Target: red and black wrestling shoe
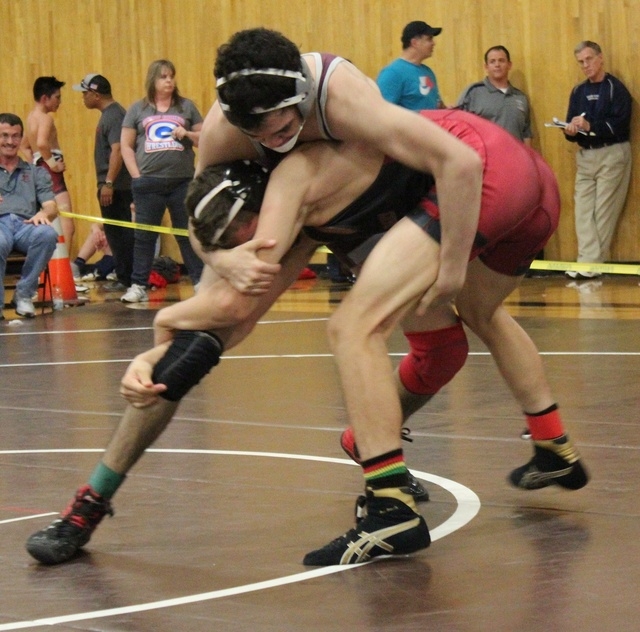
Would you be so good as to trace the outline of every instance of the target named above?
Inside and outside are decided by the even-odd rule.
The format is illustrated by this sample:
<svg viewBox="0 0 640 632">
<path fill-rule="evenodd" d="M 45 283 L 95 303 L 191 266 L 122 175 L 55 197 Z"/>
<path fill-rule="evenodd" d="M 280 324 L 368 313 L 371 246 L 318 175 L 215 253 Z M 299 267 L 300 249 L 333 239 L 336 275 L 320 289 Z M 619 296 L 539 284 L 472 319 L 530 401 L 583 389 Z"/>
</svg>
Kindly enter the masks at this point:
<svg viewBox="0 0 640 632">
<path fill-rule="evenodd" d="M 46 528 L 36 532 L 27 539 L 26 548 L 30 555 L 43 564 L 52 565 L 63 563 L 73 558 L 84 545 L 88 543 L 93 532 L 105 515 L 114 513 L 110 503 L 92 489 L 88 484 L 78 489 L 74 499 L 55 521 Z"/>
</svg>

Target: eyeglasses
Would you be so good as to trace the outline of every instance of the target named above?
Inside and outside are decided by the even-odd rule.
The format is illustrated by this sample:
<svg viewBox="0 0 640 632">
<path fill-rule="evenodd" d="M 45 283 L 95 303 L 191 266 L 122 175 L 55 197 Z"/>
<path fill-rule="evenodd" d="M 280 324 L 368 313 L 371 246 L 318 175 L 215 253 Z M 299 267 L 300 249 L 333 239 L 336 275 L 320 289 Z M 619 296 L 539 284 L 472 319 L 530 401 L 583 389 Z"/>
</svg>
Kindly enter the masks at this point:
<svg viewBox="0 0 640 632">
<path fill-rule="evenodd" d="M 0 139 L 4 142 L 10 140 L 18 142 L 22 140 L 22 134 L 17 133 L 11 134 L 4 132 L 6 133 L 0 133 Z"/>
</svg>

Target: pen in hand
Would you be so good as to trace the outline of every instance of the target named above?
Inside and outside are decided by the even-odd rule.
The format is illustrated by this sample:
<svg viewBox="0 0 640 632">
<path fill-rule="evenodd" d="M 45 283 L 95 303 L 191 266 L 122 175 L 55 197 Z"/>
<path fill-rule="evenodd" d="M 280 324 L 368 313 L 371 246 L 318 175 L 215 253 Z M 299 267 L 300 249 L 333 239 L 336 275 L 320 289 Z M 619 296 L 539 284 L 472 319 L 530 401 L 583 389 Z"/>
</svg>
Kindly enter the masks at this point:
<svg viewBox="0 0 640 632">
<path fill-rule="evenodd" d="M 588 135 L 591 136 L 595 135 L 594 133 L 590 131 L 588 132 L 582 129 L 579 129 L 578 132 L 584 135 Z M 586 114 L 586 112 L 582 112 L 580 115 L 581 118 L 584 118 Z"/>
</svg>

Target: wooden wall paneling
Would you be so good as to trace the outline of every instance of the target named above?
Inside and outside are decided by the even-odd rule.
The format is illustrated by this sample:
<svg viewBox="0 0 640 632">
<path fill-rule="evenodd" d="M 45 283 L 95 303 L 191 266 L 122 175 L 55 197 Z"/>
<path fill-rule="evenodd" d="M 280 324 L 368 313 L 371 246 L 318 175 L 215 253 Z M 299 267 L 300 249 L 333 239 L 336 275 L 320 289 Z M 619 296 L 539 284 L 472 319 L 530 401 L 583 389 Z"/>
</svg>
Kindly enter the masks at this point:
<svg viewBox="0 0 640 632">
<path fill-rule="evenodd" d="M 527 3 L 526 14 L 532 45 L 524 62 L 528 79 L 528 94 L 531 100 L 535 136 L 533 144 L 553 167 L 559 184 L 562 209 L 559 228 L 545 249 L 546 258 L 572 260 L 576 253 L 573 213 L 573 184 L 575 175 L 574 158 L 575 146 L 566 141 L 560 129 L 544 128 L 544 124 L 556 116 L 564 120 L 570 91 L 575 82 L 574 78 L 577 65 L 574 60 L 572 52 L 576 38 L 573 33 L 574 27 L 570 9 L 561 3 L 538 3 L 533 0 Z M 566 16 L 563 19 L 553 19 L 554 15 Z"/>
<path fill-rule="evenodd" d="M 607 46 L 604 51 L 607 68 L 615 75 L 622 80 L 630 91 L 634 100 L 632 124 L 632 142 L 634 165 L 627 201 L 614 238 L 613 259 L 636 261 L 640 259 L 639 249 L 640 245 L 640 223 L 637 210 L 636 202 L 640 185 L 640 152 L 637 145 L 640 140 L 638 118 L 640 114 L 637 97 L 640 92 L 640 84 L 637 71 L 637 62 L 633 59 L 639 43 L 638 32 L 640 25 L 640 6 L 638 2 L 617 2 L 611 4 L 602 1 L 599 6 L 597 25 L 605 34 Z"/>
</svg>

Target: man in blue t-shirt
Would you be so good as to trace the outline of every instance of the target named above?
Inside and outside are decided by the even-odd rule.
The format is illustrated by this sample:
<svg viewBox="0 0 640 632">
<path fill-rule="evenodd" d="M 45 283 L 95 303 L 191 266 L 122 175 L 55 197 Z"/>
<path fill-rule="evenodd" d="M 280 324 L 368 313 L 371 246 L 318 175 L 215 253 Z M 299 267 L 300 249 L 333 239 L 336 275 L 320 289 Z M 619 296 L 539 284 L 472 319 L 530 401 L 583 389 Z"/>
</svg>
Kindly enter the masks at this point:
<svg viewBox="0 0 640 632">
<path fill-rule="evenodd" d="M 423 21 L 413 21 L 406 25 L 403 31 L 401 39 L 403 47 L 402 55 L 382 69 L 377 79 L 377 83 L 384 98 L 389 101 L 407 109 L 414 110 L 436 109 L 445 107 L 440 96 L 435 75 L 432 69 L 421 62 L 432 56 L 435 45 L 434 37 L 440 34 L 442 29 L 438 27 L 432 27 Z"/>
</svg>

